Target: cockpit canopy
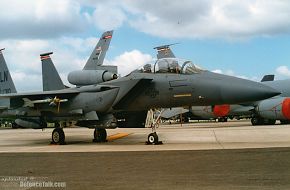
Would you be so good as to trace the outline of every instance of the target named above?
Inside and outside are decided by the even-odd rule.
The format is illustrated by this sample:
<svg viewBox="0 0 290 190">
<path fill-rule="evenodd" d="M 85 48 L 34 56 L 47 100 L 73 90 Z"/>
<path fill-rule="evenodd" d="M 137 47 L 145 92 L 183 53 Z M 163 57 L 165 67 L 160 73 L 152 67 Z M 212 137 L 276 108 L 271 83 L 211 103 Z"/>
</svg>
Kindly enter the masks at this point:
<svg viewBox="0 0 290 190">
<path fill-rule="evenodd" d="M 153 63 L 150 63 L 146 64 L 140 69 L 137 71 L 144 73 L 167 73 L 186 74 L 190 74 L 199 73 L 206 70 L 204 70 L 191 62 L 192 61 L 187 61 L 179 59 L 173 58 L 161 58 L 163 59 L 159 59 Z"/>
</svg>

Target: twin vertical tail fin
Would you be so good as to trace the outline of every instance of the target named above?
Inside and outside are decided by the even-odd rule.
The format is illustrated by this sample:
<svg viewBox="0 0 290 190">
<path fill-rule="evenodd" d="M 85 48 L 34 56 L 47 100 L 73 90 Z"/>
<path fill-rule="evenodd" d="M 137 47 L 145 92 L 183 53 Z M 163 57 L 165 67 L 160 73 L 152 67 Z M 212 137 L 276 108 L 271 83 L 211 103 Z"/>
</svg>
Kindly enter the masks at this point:
<svg viewBox="0 0 290 190">
<path fill-rule="evenodd" d="M 2 52 L 4 49 L 5 48 L 1 49 L 0 50 L 0 94 L 16 93 L 17 92 L 13 81 L 8 68 Z"/>
<path fill-rule="evenodd" d="M 43 91 L 49 91 L 56 90 L 60 90 L 65 88 L 65 86 L 62 81 L 50 57 L 51 54 L 53 54 L 53 52 L 48 52 L 50 53 L 45 53 L 40 55 L 41 60 L 42 64 L 42 73 L 43 87 Z"/>
<path fill-rule="evenodd" d="M 103 33 L 99 41 L 93 51 L 85 65 L 83 69 L 84 70 L 97 70 L 97 66 L 98 66 L 102 65 L 107 51 L 109 47 L 110 43 L 113 33 L 113 31 L 108 31 Z"/>
</svg>

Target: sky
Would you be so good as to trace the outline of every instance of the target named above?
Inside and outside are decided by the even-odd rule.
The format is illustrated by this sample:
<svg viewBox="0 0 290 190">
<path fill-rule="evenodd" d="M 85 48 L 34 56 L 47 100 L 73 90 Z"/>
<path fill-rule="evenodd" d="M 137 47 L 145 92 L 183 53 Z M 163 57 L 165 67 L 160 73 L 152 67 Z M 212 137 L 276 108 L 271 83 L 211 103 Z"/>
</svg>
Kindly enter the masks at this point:
<svg viewBox="0 0 290 190">
<path fill-rule="evenodd" d="M 167 44 L 179 43 L 171 47 L 177 57 L 187 59 L 207 70 L 258 81 L 266 74 L 275 74 L 276 79 L 290 79 L 290 1 L 286 0 L 174 0 L 108 0 L 104 1 L 82 0 L 0 0 L 0 48 L 5 48 L 3 53 L 16 87 L 18 91 L 34 91 L 42 90 L 41 65 L 39 54 L 47 52 L 55 52 L 51 57 L 65 84 L 69 85 L 66 78 L 68 73 L 72 71 L 82 69 L 102 33 L 108 30 L 115 30 L 105 61 L 105 65 L 117 65 L 119 72 L 122 76 L 156 58 L 154 47 Z"/>
</svg>

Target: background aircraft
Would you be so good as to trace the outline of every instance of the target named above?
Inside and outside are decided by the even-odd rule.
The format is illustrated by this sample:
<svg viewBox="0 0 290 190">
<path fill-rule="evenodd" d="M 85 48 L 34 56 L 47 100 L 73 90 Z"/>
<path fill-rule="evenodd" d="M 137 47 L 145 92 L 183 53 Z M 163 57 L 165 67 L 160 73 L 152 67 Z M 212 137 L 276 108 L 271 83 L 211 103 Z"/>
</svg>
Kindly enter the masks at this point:
<svg viewBox="0 0 290 190">
<path fill-rule="evenodd" d="M 289 124 L 290 122 L 290 79 L 286 79 L 284 80 L 268 81 L 264 82 L 264 84 L 269 86 L 282 92 L 280 95 L 264 100 L 257 102 L 256 101 L 254 113 L 251 121 L 253 125 L 275 124 L 276 120 L 280 120 L 281 125 L 282 124 Z"/>
</svg>

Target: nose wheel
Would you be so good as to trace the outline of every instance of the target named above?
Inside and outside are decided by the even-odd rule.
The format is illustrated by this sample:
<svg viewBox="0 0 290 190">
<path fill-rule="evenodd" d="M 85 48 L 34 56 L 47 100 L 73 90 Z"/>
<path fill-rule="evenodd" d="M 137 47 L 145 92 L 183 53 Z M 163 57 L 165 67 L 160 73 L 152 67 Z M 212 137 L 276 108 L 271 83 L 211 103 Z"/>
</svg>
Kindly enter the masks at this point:
<svg viewBox="0 0 290 190">
<path fill-rule="evenodd" d="M 159 140 L 158 142 L 158 138 L 159 138 L 156 132 L 152 133 L 151 132 L 148 136 L 148 141 L 146 141 L 150 144 L 158 144 Z"/>
<path fill-rule="evenodd" d="M 152 125 L 152 133 L 149 134 L 146 142 L 147 145 L 158 145 L 163 144 L 163 142 L 158 140 L 160 139 L 159 138 L 156 132 L 155 126 L 154 128 Z"/>
</svg>

